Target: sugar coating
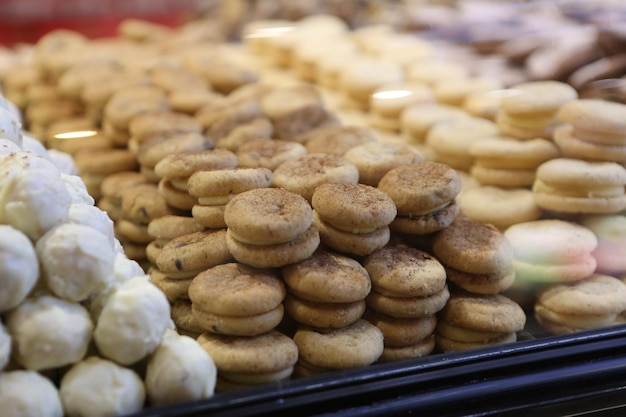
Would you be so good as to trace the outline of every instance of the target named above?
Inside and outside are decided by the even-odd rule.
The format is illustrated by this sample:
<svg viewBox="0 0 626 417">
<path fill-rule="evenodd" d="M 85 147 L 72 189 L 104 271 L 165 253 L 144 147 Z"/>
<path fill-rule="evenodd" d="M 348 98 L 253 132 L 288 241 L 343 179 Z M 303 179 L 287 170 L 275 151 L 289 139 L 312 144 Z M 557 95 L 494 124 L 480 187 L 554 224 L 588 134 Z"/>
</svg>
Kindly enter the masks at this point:
<svg viewBox="0 0 626 417">
<path fill-rule="evenodd" d="M 95 202 L 94 198 L 90 195 L 84 182 L 80 176 L 61 173 L 61 178 L 63 181 L 69 194 L 70 194 L 72 204 L 76 204 L 93 205 Z"/>
<path fill-rule="evenodd" d="M 133 364 L 153 352 L 160 342 L 170 322 L 170 306 L 165 295 L 158 288 L 148 281 L 148 276 L 140 276 L 132 278 L 121 285 L 107 300 L 98 319 L 94 333 L 94 341 L 102 355 L 124 365 Z"/>
<path fill-rule="evenodd" d="M 9 416 L 32 417 L 64 417 L 64 411 L 58 391 L 51 381 L 37 372 L 25 370 L 17 370 L 13 371 L 0 373 L 0 409 L 4 415 Z"/>
<path fill-rule="evenodd" d="M 71 203 L 71 197 L 60 177 L 60 171 L 49 161 L 26 151 L 22 151 L 9 154 L 0 155 L 0 186 L 3 190 L 0 200 L 0 223 L 11 225 L 27 234 L 32 239 L 37 239 L 50 229 L 66 221 L 68 208 Z"/>
<path fill-rule="evenodd" d="M 0 225 L 0 274 L 2 277 L 2 290 L 0 293 L 0 313 L 15 307 L 22 302 L 38 281 L 39 277 L 39 264 L 34 246 L 29 238 L 22 232 L 8 225 Z"/>
<path fill-rule="evenodd" d="M 143 382 L 133 370 L 121 366 L 111 361 L 93 356 L 85 359 L 73 365 L 62 378 L 59 390 L 66 417 L 99 416 L 109 416 L 131 414 L 139 411 L 144 407 L 145 389 Z"/>
<path fill-rule="evenodd" d="M 114 241 L 115 237 L 113 227 L 114 224 L 107 212 L 96 206 L 87 204 L 74 203 L 69 206 L 67 223 L 87 225 L 100 232 L 106 236 L 110 242 L 111 247 L 114 247 Z"/>
<path fill-rule="evenodd" d="M 216 383 L 217 369 L 211 356 L 191 337 L 179 335 L 172 331 L 169 331 L 149 359 L 146 370 L 145 385 L 148 398 L 152 406 L 159 406 L 192 401 L 211 397 L 214 393 Z"/>
<path fill-rule="evenodd" d="M 43 295 L 32 298 L 28 298 L 17 307 L 8 313 L 6 322 L 7 328 L 12 336 L 15 350 L 12 355 L 16 361 L 27 369 L 40 370 L 56 368 L 74 363 L 82 359 L 86 352 L 92 336 L 93 324 L 86 308 L 77 303 L 67 301 L 48 295 Z M 51 327 L 56 330 L 50 332 Z"/>
<path fill-rule="evenodd" d="M 109 237 L 89 226 L 80 224 L 65 223 L 51 230 L 39 239 L 36 244 L 36 250 L 42 266 L 42 274 L 49 288 L 60 297 L 75 301 L 82 301 L 86 299 L 92 294 L 106 286 L 113 279 L 113 268 L 115 253 Z"/>
</svg>

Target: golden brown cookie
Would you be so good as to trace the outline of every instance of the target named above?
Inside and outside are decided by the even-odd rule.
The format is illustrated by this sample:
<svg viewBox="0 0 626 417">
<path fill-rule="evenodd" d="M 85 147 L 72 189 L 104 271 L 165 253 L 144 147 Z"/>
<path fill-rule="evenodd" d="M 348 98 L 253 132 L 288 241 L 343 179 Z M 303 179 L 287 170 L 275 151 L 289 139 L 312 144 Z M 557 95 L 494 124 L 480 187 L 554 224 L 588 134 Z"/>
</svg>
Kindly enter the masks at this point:
<svg viewBox="0 0 626 417">
<path fill-rule="evenodd" d="M 283 302 L 286 292 L 284 284 L 279 275 L 275 271 L 256 268 L 239 263 L 225 263 L 211 267 L 195 276 L 189 287 L 189 296 L 192 303 L 192 311 L 197 324 L 208 332 L 241 336 L 256 336 L 274 329 L 281 322 L 283 315 Z"/>
<path fill-rule="evenodd" d="M 305 155 L 307 152 L 305 147 L 301 144 L 297 142 L 276 139 L 270 140 L 258 138 L 249 141 L 239 147 L 236 153 L 241 167 L 246 167 L 250 168 L 261 167 L 273 170 L 282 163 L 292 158 L 296 158 Z"/>
</svg>

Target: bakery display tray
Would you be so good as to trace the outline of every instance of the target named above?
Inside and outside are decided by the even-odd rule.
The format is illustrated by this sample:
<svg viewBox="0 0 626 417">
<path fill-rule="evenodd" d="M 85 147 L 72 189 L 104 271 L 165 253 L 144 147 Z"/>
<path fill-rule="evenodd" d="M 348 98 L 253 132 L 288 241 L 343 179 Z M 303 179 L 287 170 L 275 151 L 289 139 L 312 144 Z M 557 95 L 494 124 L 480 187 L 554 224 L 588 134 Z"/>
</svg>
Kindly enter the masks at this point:
<svg viewBox="0 0 626 417">
<path fill-rule="evenodd" d="M 626 416 L 626 324 L 613 327 L 561 336 L 543 336 L 538 338 L 528 331 L 521 332 L 517 343 L 461 352 L 435 354 L 417 359 L 372 366 L 282 382 L 236 392 L 219 394 L 208 400 L 176 406 L 145 410 L 132 417 L 198 417 L 202 416 L 223 417 L 272 415 L 277 416 L 393 416 L 408 415 L 431 416 L 527 416 L 531 412 L 542 417 L 583 415 Z"/>
</svg>

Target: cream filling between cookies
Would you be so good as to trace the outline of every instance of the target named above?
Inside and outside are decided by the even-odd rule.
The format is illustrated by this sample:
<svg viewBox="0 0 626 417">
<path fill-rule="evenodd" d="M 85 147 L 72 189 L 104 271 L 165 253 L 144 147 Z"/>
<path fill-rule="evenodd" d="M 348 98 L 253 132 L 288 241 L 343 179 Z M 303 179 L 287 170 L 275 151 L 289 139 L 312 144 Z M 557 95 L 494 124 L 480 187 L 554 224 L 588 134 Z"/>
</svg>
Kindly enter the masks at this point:
<svg viewBox="0 0 626 417">
<path fill-rule="evenodd" d="M 205 206 L 222 206 L 226 204 L 238 194 L 228 194 L 230 195 L 212 196 L 202 197 L 198 197 L 198 204 Z"/>
<path fill-rule="evenodd" d="M 402 213 L 403 216 L 412 217 L 422 216 L 430 214 L 443 209 L 450 205 L 452 203 L 450 202 L 446 202 L 446 203 L 436 206 L 427 210 L 416 211 L 412 211 L 411 213 L 406 214 Z"/>
<path fill-rule="evenodd" d="M 172 177 L 174 178 L 169 178 L 171 185 L 175 188 L 181 191 L 188 192 L 187 182 L 189 177 Z"/>
<path fill-rule="evenodd" d="M 585 189 L 581 186 L 580 188 L 572 187 L 565 187 L 549 185 L 542 181 L 537 179 L 533 187 L 534 191 L 542 192 L 547 194 L 556 195 L 567 197 L 584 198 L 610 198 L 623 196 L 626 188 L 622 185 L 613 185 L 599 186 Z"/>
</svg>

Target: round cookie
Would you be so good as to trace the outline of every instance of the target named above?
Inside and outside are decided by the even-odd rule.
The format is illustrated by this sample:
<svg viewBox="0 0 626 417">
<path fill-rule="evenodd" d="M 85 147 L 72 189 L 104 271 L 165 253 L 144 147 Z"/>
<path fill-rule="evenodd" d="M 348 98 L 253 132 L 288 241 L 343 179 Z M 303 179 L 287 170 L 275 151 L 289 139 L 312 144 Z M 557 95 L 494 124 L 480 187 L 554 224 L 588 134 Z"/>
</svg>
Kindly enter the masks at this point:
<svg viewBox="0 0 626 417">
<path fill-rule="evenodd" d="M 594 273 L 597 263 L 592 254 L 598 244 L 597 238 L 592 231 L 578 224 L 559 219 L 540 219 L 511 226 L 503 233 L 513 248 L 514 256 L 513 264 L 516 271 L 516 282 L 547 283 L 576 281 Z"/>
<path fill-rule="evenodd" d="M 168 300 L 172 304 L 178 300 L 189 298 L 188 293 L 189 286 L 193 277 L 184 279 L 168 277 L 165 273 L 155 269 L 151 269 L 149 272 L 150 277 L 149 281 L 161 290 L 166 296 Z"/>
<path fill-rule="evenodd" d="M 564 157 L 572 158 L 576 158 L 584 160 L 614 162 L 622 164 L 626 163 L 626 139 L 623 144 L 613 145 L 609 145 L 585 140 L 580 138 L 573 133 L 574 129 L 572 125 L 563 125 L 554 130 L 553 138 Z"/>
<path fill-rule="evenodd" d="M 377 327 L 363 319 L 361 319 L 346 327 L 329 331 L 320 332 L 308 327 L 303 326 L 296 330 L 293 339 L 297 346 L 299 353 L 298 362 L 302 367 L 317 370 L 327 371 L 334 370 L 355 368 L 369 365 L 375 362 L 381 356 L 384 346 L 382 332 Z"/>
<path fill-rule="evenodd" d="M 465 102 L 467 97 L 473 94 L 483 93 L 500 90 L 504 87 L 502 81 L 496 78 L 491 78 L 475 76 L 473 77 L 468 77 L 449 79 L 437 80 L 432 87 L 434 96 L 439 103 L 453 106 L 462 107 Z"/>
<path fill-rule="evenodd" d="M 308 154 L 298 158 L 294 158 L 287 161 L 278 166 L 274 171 L 274 179 L 273 186 L 287 190 L 300 195 L 310 202 L 316 187 L 325 183 L 339 183 L 344 182 L 357 183 L 359 176 L 358 169 L 348 160 L 340 156 L 322 153 Z"/>
<path fill-rule="evenodd" d="M 291 338 L 274 329 L 266 333 L 252 337 L 243 337 L 223 335 L 207 332 L 199 336 L 198 342 L 201 346 L 214 360 L 219 377 L 228 382 L 249 386 L 289 379 L 293 371 L 294 366 L 298 358 L 298 347 Z M 221 382 L 218 378 L 216 389 L 219 393 L 221 387 Z"/>
<path fill-rule="evenodd" d="M 198 325 L 193 315 L 190 299 L 178 299 L 173 302 L 171 306 L 171 313 L 174 324 L 178 333 L 187 335 L 196 339 L 204 332 L 204 329 Z"/>
<path fill-rule="evenodd" d="M 454 222 L 435 236 L 433 240 L 433 251 L 435 256 L 444 266 L 475 274 L 486 274 L 508 270 L 513 261 L 514 249 L 504 235 L 495 226 L 462 219 Z"/>
<path fill-rule="evenodd" d="M 192 305 L 192 312 L 197 325 L 209 332 L 242 336 L 255 336 L 266 332 L 276 327 L 283 318 L 283 307 L 282 303 L 286 292 L 285 287 L 279 275 L 269 270 L 264 270 L 238 263 L 227 263 L 214 266 L 198 274 L 191 283 L 189 289 L 189 295 Z"/>
<path fill-rule="evenodd" d="M 224 213 L 224 219 L 228 227 L 230 235 L 240 242 L 245 242 L 257 245 L 267 245 L 285 243 L 292 240 L 309 229 L 312 222 L 312 209 L 308 202 L 300 195 L 280 188 L 265 188 L 251 190 L 241 193 L 227 203 Z"/>
<path fill-rule="evenodd" d="M 204 226 L 198 223 L 193 217 L 172 214 L 168 214 L 154 219 L 150 221 L 147 226 L 147 231 L 153 240 L 152 244 L 153 253 L 157 255 L 165 244 L 170 240 L 177 237 L 196 232 L 204 231 Z M 152 262 L 156 264 L 156 255 Z"/>
<path fill-rule="evenodd" d="M 396 318 L 376 312 L 370 309 L 366 313 L 364 317 L 366 320 L 375 325 L 381 330 L 384 336 L 384 344 L 386 348 L 396 348 L 413 346 L 423 341 L 431 336 L 435 331 L 437 320 L 436 315 L 412 319 Z"/>
<path fill-rule="evenodd" d="M 523 309 L 515 302 L 502 294 L 482 295 L 461 292 L 452 294 L 446 305 L 438 315 L 439 319 L 435 333 L 438 347 L 445 351 L 462 350 L 472 347 L 485 346 L 504 343 L 516 340 L 515 333 L 523 329 L 526 322 L 526 316 Z"/>
<path fill-rule="evenodd" d="M 355 322 L 362 317 L 366 309 L 366 304 L 364 300 L 346 303 L 333 303 L 310 301 L 288 293 L 285 298 L 284 302 L 285 312 L 297 323 L 319 329 L 333 329 L 345 327 Z"/>
<path fill-rule="evenodd" d="M 264 139 L 252 139 L 239 147 L 236 152 L 241 167 L 250 167 L 248 168 L 262 167 L 273 170 L 287 160 L 305 155 L 307 152 L 305 146 L 297 142 L 277 139 L 270 140 Z"/>
<path fill-rule="evenodd" d="M 339 88 L 344 94 L 347 100 L 357 106 L 357 108 L 368 108 L 371 94 L 380 86 L 393 82 L 403 81 L 405 77 L 404 73 L 400 65 L 392 62 L 387 62 L 362 55 L 360 55 L 343 65 L 339 74 Z"/>
<path fill-rule="evenodd" d="M 536 173 L 536 179 L 533 185 L 533 192 L 537 203 L 541 208 L 558 212 L 575 213 L 616 213 L 626 209 L 626 196 L 624 189 L 626 182 L 626 168 L 614 162 L 588 162 L 576 159 L 558 158 L 546 162 L 539 166 Z"/>
<path fill-rule="evenodd" d="M 440 311 L 445 305 L 450 296 L 450 293 L 446 285 L 442 290 L 430 295 L 420 297 L 398 296 L 391 297 L 382 294 L 377 291 L 372 290 L 366 299 L 367 307 L 380 313 L 397 318 L 421 318 L 431 316 Z"/>
<path fill-rule="evenodd" d="M 372 288 L 379 293 L 391 297 L 424 297 L 439 293 L 446 287 L 446 273 L 442 264 L 435 258 L 427 253 L 414 248 L 402 246 L 387 246 L 374 252 L 363 260 L 363 265 L 369 274 L 372 281 Z"/>
<path fill-rule="evenodd" d="M 619 279 L 611 276 L 600 274 L 592 274 L 586 278 L 572 283 L 551 285 L 543 288 L 538 292 L 534 310 L 535 317 L 542 326 L 552 333 L 557 334 L 564 334 L 578 331 L 604 327 L 616 324 L 617 316 L 626 309 L 626 285 Z"/>
<path fill-rule="evenodd" d="M 432 334 L 416 344 L 407 346 L 397 347 L 386 346 L 378 360 L 379 363 L 391 362 L 421 357 L 426 356 L 433 352 L 436 346 L 435 335 Z"/>
<path fill-rule="evenodd" d="M 493 225 L 502 231 L 515 224 L 539 219 L 543 212 L 536 204 L 532 191 L 524 188 L 513 188 L 509 189 L 484 185 L 467 190 L 459 195 L 458 202 L 462 210 L 468 215 L 471 220 L 482 223 L 488 223 Z"/>
<path fill-rule="evenodd" d="M 227 248 L 235 259 L 240 262 L 260 268 L 277 268 L 302 261 L 306 259 L 313 254 L 320 244 L 320 234 L 317 228 L 312 225 L 306 230 L 285 243 L 267 244 L 249 243 L 239 240 L 239 234 L 235 239 L 230 228 L 227 229 L 226 238 Z"/>
<path fill-rule="evenodd" d="M 605 100 L 591 99 L 579 99 L 567 103 L 562 106 L 559 111 L 558 116 L 561 121 L 572 126 L 572 135 L 584 141 L 604 145 L 622 146 L 626 145 L 626 136 L 624 133 L 626 126 L 624 121 L 626 117 L 626 107 L 624 104 Z"/>
<path fill-rule="evenodd" d="M 626 272 L 626 259 L 623 255 L 623 248 L 626 247 L 626 217 L 622 214 L 611 214 L 607 215 L 589 215 L 583 216 L 577 221 L 583 226 L 592 231 L 596 236 L 598 240 L 598 246 L 591 252 L 597 262 L 597 272 L 600 272 L 615 276 L 619 276 L 619 274 Z"/>
<path fill-rule="evenodd" d="M 428 133 L 434 125 L 440 123 L 467 117 L 469 115 L 464 111 L 456 107 L 437 103 L 416 103 L 406 107 L 403 111 L 400 117 L 401 129 L 402 134 L 409 142 L 421 144 L 425 142 Z"/>
<path fill-rule="evenodd" d="M 226 230 L 222 229 L 216 229 L 190 233 L 176 237 L 168 241 L 162 248 L 156 259 L 156 265 L 161 272 L 165 273 L 168 277 L 176 279 L 185 279 L 190 278 L 196 275 L 200 272 L 214 266 L 231 260 L 232 256 L 227 246 L 226 239 Z"/>
<path fill-rule="evenodd" d="M 350 257 L 321 248 L 318 248 L 311 256 L 304 261 L 281 268 L 281 273 L 289 292 L 294 294 L 303 299 L 311 301 L 333 303 L 349 303 L 364 299 L 369 293 L 371 289 L 370 277 L 366 269 L 358 262 Z"/>
<path fill-rule="evenodd" d="M 456 217 L 458 210 L 455 198 L 459 194 L 462 185 L 461 178 L 455 170 L 447 165 L 431 161 L 405 165 L 394 168 L 387 172 L 380 180 L 377 188 L 388 194 L 396 205 L 398 215 L 391 225 L 391 229 L 412 234 L 429 234 L 447 227 Z"/>
<path fill-rule="evenodd" d="M 404 143 L 398 142 L 375 141 L 355 146 L 345 152 L 344 157 L 355 165 L 359 172 L 359 182 L 366 185 L 377 186 L 381 178 L 391 169 L 401 165 L 423 162 L 424 158 L 421 153 L 414 148 Z"/>
<path fill-rule="evenodd" d="M 354 125 L 340 125 L 338 126 L 329 126 L 316 129 L 306 133 L 295 139 L 298 142 L 303 143 L 308 153 L 324 153 L 342 156 L 351 148 L 360 145 L 377 141 L 377 137 L 374 131 L 366 127 Z"/>
</svg>

